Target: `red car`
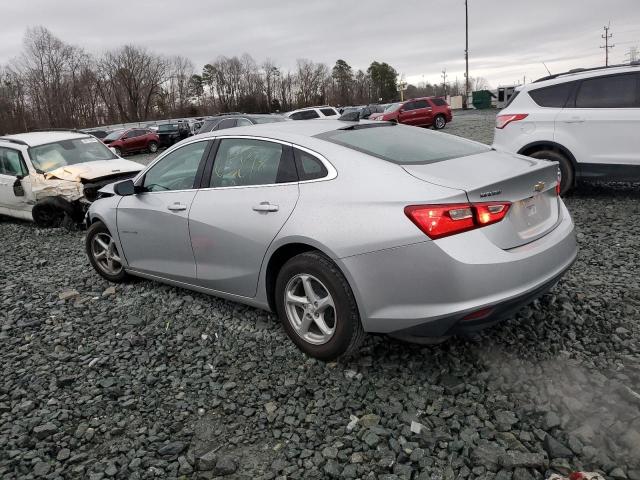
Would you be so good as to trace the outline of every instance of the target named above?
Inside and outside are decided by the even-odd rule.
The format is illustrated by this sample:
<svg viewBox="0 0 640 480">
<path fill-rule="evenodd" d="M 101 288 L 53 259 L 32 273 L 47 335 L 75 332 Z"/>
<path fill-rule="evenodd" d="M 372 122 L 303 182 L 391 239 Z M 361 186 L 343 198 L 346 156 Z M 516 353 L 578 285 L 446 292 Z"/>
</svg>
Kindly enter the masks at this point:
<svg viewBox="0 0 640 480">
<path fill-rule="evenodd" d="M 147 151 L 154 153 L 158 150 L 159 144 L 159 136 L 151 130 L 142 128 L 131 128 L 133 129 L 115 130 L 101 140 L 108 146 L 114 149 L 116 154 L 120 156 L 126 153 L 130 153 L 143 151 Z"/>
<path fill-rule="evenodd" d="M 450 107 L 444 99 L 437 97 L 424 97 L 391 104 L 381 113 L 372 114 L 369 119 L 374 120 L 394 121 L 403 124 L 426 127 L 431 126 L 435 129 L 443 129 L 447 123 L 452 121 L 452 112 Z"/>
</svg>

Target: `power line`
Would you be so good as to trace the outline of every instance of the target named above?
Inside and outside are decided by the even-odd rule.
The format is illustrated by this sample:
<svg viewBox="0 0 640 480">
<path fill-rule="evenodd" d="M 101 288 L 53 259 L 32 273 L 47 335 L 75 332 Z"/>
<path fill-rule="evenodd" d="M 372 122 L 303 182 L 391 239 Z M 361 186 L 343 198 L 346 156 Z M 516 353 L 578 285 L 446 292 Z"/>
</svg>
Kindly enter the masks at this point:
<svg viewBox="0 0 640 480">
<path fill-rule="evenodd" d="M 605 66 L 608 66 L 609 62 L 609 50 L 616 46 L 614 44 L 610 45 L 609 44 L 609 39 L 613 37 L 613 36 L 614 35 L 609 33 L 610 25 L 610 21 L 608 25 L 603 27 L 604 29 L 604 35 L 600 35 L 605 41 L 605 45 L 599 47 L 605 49 Z"/>
</svg>

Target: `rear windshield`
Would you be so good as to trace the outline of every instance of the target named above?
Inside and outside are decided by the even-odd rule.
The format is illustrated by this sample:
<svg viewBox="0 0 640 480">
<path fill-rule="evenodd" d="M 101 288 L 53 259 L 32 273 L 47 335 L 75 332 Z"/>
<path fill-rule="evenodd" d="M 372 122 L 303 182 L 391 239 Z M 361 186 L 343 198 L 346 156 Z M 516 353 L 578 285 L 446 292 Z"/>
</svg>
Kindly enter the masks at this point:
<svg viewBox="0 0 640 480">
<path fill-rule="evenodd" d="M 277 122 L 281 122 L 285 121 L 285 119 L 281 117 L 271 116 L 273 117 L 252 117 L 252 119 L 255 124 L 272 123 Z"/>
<path fill-rule="evenodd" d="M 376 125 L 370 124 L 363 124 L 355 128 L 336 130 L 320 134 L 315 137 L 398 164 L 428 164 L 459 157 L 483 153 L 491 150 L 487 146 L 449 135 L 414 127 L 389 124 Z"/>
<path fill-rule="evenodd" d="M 160 132 L 165 131 L 169 131 L 178 129 L 178 125 L 176 124 L 162 124 L 158 126 L 158 131 Z"/>
<path fill-rule="evenodd" d="M 29 155 L 35 167 L 42 172 L 50 172 L 61 167 L 99 160 L 109 160 L 118 158 L 101 142 L 93 137 L 87 137 L 61 141 L 29 148 Z"/>
</svg>

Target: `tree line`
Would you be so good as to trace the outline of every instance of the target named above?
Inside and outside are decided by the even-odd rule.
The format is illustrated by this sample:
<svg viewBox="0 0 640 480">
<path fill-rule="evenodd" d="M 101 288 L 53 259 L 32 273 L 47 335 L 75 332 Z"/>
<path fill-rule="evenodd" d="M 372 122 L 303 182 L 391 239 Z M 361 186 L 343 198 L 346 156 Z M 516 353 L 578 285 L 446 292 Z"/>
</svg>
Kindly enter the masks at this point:
<svg viewBox="0 0 640 480">
<path fill-rule="evenodd" d="M 6 66 L 0 66 L 0 134 L 47 128 L 82 128 L 113 124 L 237 111 L 248 112 L 282 112 L 306 106 L 323 104 L 350 105 L 396 101 L 399 95 L 397 88 L 398 72 L 386 62 L 373 61 L 366 70 L 355 70 L 344 60 L 338 59 L 333 67 L 306 59 L 299 59 L 294 70 L 281 69 L 272 58 L 258 63 L 248 54 L 230 57 L 220 56 L 197 72 L 191 60 L 182 56 L 162 56 L 136 45 L 126 45 L 95 56 L 58 38 L 43 26 L 27 29 L 21 54 Z M 423 82 L 420 86 L 408 85 L 407 96 L 424 96 L 462 93 L 461 84 L 434 85 Z"/>
</svg>

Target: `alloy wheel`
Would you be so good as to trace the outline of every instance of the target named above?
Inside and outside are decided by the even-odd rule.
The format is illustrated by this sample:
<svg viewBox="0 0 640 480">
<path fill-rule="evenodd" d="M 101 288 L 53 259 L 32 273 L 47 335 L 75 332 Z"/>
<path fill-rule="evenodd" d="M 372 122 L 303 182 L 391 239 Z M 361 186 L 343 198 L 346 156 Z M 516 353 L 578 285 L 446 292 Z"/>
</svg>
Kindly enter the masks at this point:
<svg viewBox="0 0 640 480">
<path fill-rule="evenodd" d="M 114 241 L 109 234 L 102 232 L 95 235 L 91 242 L 91 249 L 94 260 L 101 270 L 109 275 L 118 275 L 122 269 L 122 264 L 120 256 Z"/>
<path fill-rule="evenodd" d="M 445 124 L 445 120 L 443 117 L 439 116 L 436 119 L 436 126 L 439 130 L 440 129 L 444 128 Z"/>
<path fill-rule="evenodd" d="M 334 300 L 326 286 L 317 278 L 308 274 L 298 274 L 291 278 L 285 288 L 285 309 L 287 318 L 297 335 L 307 342 L 314 345 L 323 345 L 330 341 L 336 331 L 336 310 Z"/>
</svg>

